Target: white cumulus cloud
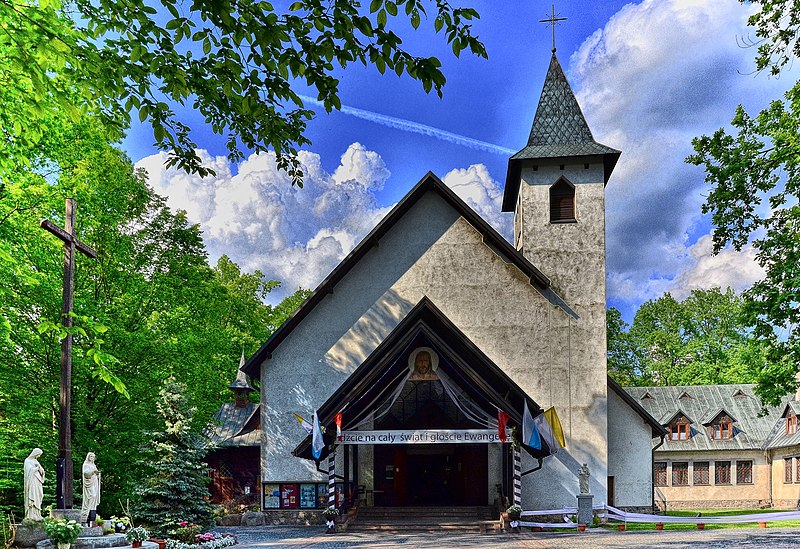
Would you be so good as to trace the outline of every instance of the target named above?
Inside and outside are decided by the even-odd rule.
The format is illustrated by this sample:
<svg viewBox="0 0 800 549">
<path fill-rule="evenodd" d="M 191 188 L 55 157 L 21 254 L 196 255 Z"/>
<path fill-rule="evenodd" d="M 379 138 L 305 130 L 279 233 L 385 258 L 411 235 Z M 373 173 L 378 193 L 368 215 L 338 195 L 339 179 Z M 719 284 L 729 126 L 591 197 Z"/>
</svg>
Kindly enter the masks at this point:
<svg viewBox="0 0 800 549">
<path fill-rule="evenodd" d="M 156 192 L 167 197 L 168 205 L 174 210 L 185 210 L 190 221 L 199 224 L 212 261 L 225 253 L 249 273 L 257 269 L 284 284 L 272 297 L 273 302 L 301 287 L 312 290 L 335 267 L 388 212 L 393 205 L 378 205 L 375 195 L 384 185 L 390 174 L 379 154 L 353 142 L 342 156 L 339 165 L 331 175 L 322 168 L 319 155 L 303 150 L 298 157 L 305 175 L 303 188 L 293 187 L 285 173 L 278 170 L 274 153 L 252 155 L 239 165 L 235 176 L 225 157 L 211 157 L 204 151 L 198 151 L 206 165 L 213 166 L 218 175 L 204 178 L 164 167 L 165 154 L 157 154 L 140 160 L 136 165 L 147 170 L 150 183 Z M 483 164 L 449 172 L 443 179 L 457 194 L 507 236 L 510 232 L 510 214 L 499 214 L 502 192 Z"/>
<path fill-rule="evenodd" d="M 663 291 L 717 284 L 729 284 L 738 289 L 745 280 L 753 281 L 757 271 L 752 254 L 727 251 L 719 258 L 711 258 L 707 243 L 708 219 L 701 217 L 700 207 L 709 191 L 701 168 L 685 164 L 684 159 L 692 153 L 691 138 L 727 125 L 740 101 L 751 110 L 762 108 L 790 85 L 790 79 L 770 80 L 764 75 L 753 75 L 755 49 L 740 47 L 742 38 L 753 34 L 746 26 L 749 9 L 735 0 L 647 0 L 625 6 L 582 44 L 570 61 L 569 75 L 596 140 L 624 151 L 607 188 L 607 240 L 609 296 L 634 304 L 660 295 Z M 722 276 L 725 263 L 739 268 L 739 275 Z"/>
</svg>

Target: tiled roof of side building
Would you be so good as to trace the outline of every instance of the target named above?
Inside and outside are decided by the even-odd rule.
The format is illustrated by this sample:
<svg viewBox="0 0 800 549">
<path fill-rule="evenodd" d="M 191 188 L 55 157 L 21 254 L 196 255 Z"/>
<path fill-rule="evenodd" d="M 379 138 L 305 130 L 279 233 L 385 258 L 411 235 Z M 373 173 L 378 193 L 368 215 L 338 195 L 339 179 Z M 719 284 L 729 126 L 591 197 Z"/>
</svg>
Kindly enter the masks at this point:
<svg viewBox="0 0 800 549">
<path fill-rule="evenodd" d="M 767 409 L 766 415 L 760 415 L 762 408 L 760 401 L 754 393 L 754 385 L 746 384 L 716 385 L 649 387 L 626 387 L 625 390 L 634 398 L 652 415 L 666 422 L 670 421 L 680 412 L 692 421 L 690 439 L 671 441 L 667 436 L 660 451 L 728 450 L 762 449 L 771 437 L 786 404 L 792 396 L 787 396 L 781 406 Z M 735 420 L 733 435 L 730 439 L 713 439 L 703 424 L 713 420 L 723 411 Z M 648 393 L 653 398 L 641 398 Z"/>
<path fill-rule="evenodd" d="M 205 433 L 209 446 L 226 447 L 259 446 L 261 441 L 259 422 L 260 407 L 258 403 L 248 403 L 243 407 L 238 407 L 232 402 L 225 402 L 214 416 L 211 427 Z"/>
<path fill-rule="evenodd" d="M 786 423 L 783 419 L 789 409 L 795 413 L 795 415 L 800 415 L 800 403 L 795 400 L 791 400 L 780 408 L 780 415 L 764 445 L 764 449 L 772 449 L 800 445 L 800 429 L 791 434 L 787 433 Z"/>
</svg>

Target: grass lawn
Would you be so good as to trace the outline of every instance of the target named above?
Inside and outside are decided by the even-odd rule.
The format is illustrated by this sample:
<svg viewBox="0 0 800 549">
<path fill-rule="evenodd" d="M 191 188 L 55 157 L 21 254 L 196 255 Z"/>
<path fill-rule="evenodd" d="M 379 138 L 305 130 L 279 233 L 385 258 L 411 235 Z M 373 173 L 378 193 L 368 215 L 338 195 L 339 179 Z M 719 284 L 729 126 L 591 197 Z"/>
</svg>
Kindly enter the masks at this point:
<svg viewBox="0 0 800 549">
<path fill-rule="evenodd" d="M 667 511 L 666 516 L 687 517 L 695 517 L 700 512 L 702 517 L 714 517 L 744 515 L 763 513 L 770 513 L 780 511 L 776 509 L 727 509 L 723 510 L 695 510 Z M 706 523 L 705 528 L 710 530 L 714 529 L 749 528 L 758 527 L 757 522 L 749 522 L 745 523 L 738 523 L 716 524 Z M 782 520 L 780 521 L 767 521 L 767 527 L 800 527 L 800 520 Z M 626 524 L 626 530 L 655 530 L 656 522 L 644 523 L 636 523 L 630 522 Z M 692 530 L 698 527 L 694 524 L 686 524 L 664 523 L 664 530 Z M 612 521 L 605 527 L 610 528 L 616 528 L 617 521 Z"/>
</svg>

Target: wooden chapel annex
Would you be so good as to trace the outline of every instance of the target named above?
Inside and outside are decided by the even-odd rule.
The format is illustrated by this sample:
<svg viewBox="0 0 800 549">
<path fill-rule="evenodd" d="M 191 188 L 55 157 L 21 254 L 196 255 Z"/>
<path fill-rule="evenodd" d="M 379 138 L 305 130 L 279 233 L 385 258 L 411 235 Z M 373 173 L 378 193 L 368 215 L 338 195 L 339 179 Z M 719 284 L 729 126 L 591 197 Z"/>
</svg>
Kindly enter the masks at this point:
<svg viewBox="0 0 800 549">
<path fill-rule="evenodd" d="M 260 477 L 263 509 L 279 513 L 327 505 L 329 463 L 334 466 L 337 498 L 369 506 L 491 506 L 504 496 L 513 501 L 515 484 L 521 484 L 521 505 L 530 510 L 576 506 L 579 467 L 586 462 L 595 504 L 610 502 L 621 508 L 651 510 L 653 505 L 652 438 L 665 435 L 664 428 L 607 376 L 605 313 L 605 188 L 621 153 L 595 141 L 554 52 L 526 146 L 509 160 L 502 210 L 516 213 L 513 245 L 501 236 L 432 173 L 425 175 L 362 242 L 335 268 L 291 318 L 247 361 L 242 370 L 260 384 Z M 498 440 L 498 410 L 508 413 L 508 428 L 520 431 L 525 404 L 535 417 L 553 405 L 562 423 L 567 445 L 556 453 L 522 447 L 520 476 L 515 472 L 513 444 Z M 314 459 L 311 438 L 298 424 L 295 413 L 310 421 L 315 409 L 325 430 L 323 452 Z M 337 415 L 343 435 L 337 438 Z"/>
</svg>

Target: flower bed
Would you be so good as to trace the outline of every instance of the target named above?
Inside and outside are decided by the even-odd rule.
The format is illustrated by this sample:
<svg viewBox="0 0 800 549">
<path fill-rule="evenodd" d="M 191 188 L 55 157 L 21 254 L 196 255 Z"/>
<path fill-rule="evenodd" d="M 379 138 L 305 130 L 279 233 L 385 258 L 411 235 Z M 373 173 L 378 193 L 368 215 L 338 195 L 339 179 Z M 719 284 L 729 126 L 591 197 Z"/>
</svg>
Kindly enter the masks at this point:
<svg viewBox="0 0 800 549">
<path fill-rule="evenodd" d="M 237 540 L 235 536 L 229 534 L 221 535 L 210 533 L 198 534 L 196 537 L 197 543 L 187 543 L 173 539 L 166 539 L 166 549 L 220 549 L 237 544 Z"/>
</svg>

